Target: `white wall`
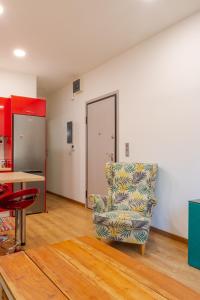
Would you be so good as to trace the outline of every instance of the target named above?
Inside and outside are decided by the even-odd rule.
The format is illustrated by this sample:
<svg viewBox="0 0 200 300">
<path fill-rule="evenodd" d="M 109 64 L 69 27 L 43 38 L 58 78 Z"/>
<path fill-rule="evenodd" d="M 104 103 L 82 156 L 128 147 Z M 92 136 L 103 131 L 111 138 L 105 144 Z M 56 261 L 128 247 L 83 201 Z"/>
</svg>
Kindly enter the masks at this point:
<svg viewBox="0 0 200 300">
<path fill-rule="evenodd" d="M 11 95 L 15 95 L 31 97 L 36 97 L 37 95 L 37 80 L 36 76 L 24 74 L 23 73 L 11 72 L 3 70 L 0 69 L 0 97 L 8 97 Z"/>
<path fill-rule="evenodd" d="M 159 203 L 154 212 L 153 225 L 159 228 L 187 238 L 188 208 L 188 200 L 200 197 L 200 129 L 199 125 L 200 113 L 200 13 L 146 41 L 136 47 L 90 72 L 81 77 L 83 92 L 76 97 L 74 101 L 71 100 L 72 88 L 71 84 L 60 90 L 49 97 L 48 112 L 48 140 L 49 148 L 48 171 L 48 190 L 82 202 L 85 200 L 85 105 L 87 101 L 119 89 L 119 161 L 128 161 L 157 162 L 160 168 L 158 177 L 157 192 Z M 69 147 L 66 143 L 66 123 L 69 119 L 75 123 L 75 141 L 76 149 L 73 154 L 69 154 Z M 124 146 L 125 142 L 130 142 L 130 159 L 125 159 Z"/>
</svg>

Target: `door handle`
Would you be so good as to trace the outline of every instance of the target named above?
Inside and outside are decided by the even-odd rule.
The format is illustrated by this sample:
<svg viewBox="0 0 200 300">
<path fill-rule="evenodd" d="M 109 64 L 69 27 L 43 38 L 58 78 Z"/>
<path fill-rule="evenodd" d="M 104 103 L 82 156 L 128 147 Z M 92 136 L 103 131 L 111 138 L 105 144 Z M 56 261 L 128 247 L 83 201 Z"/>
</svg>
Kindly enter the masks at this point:
<svg viewBox="0 0 200 300">
<path fill-rule="evenodd" d="M 40 174 L 44 172 L 41 170 L 24 170 L 25 173 L 30 173 L 31 174 L 36 173 L 40 173 Z"/>
<path fill-rule="evenodd" d="M 110 158 L 111 162 L 114 162 L 114 153 L 110 153 Z"/>
<path fill-rule="evenodd" d="M 114 162 L 114 153 L 105 153 L 107 154 L 110 161 L 113 162 Z"/>
</svg>

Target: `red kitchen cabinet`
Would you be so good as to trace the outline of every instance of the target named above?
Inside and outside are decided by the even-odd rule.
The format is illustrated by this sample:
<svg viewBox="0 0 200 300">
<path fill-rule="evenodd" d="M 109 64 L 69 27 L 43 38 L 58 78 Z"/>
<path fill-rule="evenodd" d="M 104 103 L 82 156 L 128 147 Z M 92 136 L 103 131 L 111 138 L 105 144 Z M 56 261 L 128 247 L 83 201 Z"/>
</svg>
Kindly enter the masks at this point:
<svg viewBox="0 0 200 300">
<path fill-rule="evenodd" d="M 4 119 L 5 104 L 5 100 L 2 98 L 0 98 L 0 136 L 4 136 L 4 121 L 5 117 Z"/>
<path fill-rule="evenodd" d="M 46 116 L 46 102 L 45 100 L 32 98 L 17 96 L 11 96 L 11 106 L 12 114 L 16 114 L 29 115 L 44 117 Z"/>
<path fill-rule="evenodd" d="M 11 114 L 10 99 L 6 98 L 0 98 L 0 136 L 2 136 L 9 137 L 11 134 Z"/>
<path fill-rule="evenodd" d="M 1 157 L 1 159 L 5 159 L 7 167 L 12 167 L 12 131 L 11 112 L 11 102 L 9 98 L 0 98 L 0 136 L 4 137 L 4 157 Z"/>
<path fill-rule="evenodd" d="M 45 178 L 46 174 L 46 138 L 45 134 L 46 126 L 45 118 L 46 114 L 46 100 L 16 96 L 12 96 L 9 98 L 0 98 L 0 135 L 1 137 L 3 150 L 1 159 L 5 160 L 6 164 L 12 171 L 30 170 L 34 174 L 40 172 Z M 40 195 L 38 200 L 28 213 L 37 213 L 46 211 L 46 181 L 33 184 L 34 187 L 40 188 Z M 38 145 L 37 151 L 30 151 L 34 145 Z M 12 191 L 13 185 L 9 183 L 9 190 Z M 25 138 L 27 133 L 33 138 Z M 30 126 L 30 119 L 35 125 Z M 23 134 L 19 135 L 19 130 Z M 18 124 L 17 120 L 21 120 Z M 28 155 L 29 159 L 25 159 Z M 19 139 L 20 136 L 24 139 Z M 23 155 L 21 155 L 23 151 Z"/>
</svg>

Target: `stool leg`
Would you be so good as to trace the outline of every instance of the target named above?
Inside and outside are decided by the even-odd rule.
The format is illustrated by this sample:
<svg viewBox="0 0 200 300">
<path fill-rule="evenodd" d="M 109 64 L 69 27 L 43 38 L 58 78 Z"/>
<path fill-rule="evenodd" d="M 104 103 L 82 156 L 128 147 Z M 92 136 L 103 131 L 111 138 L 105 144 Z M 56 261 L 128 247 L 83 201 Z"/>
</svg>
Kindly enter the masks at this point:
<svg viewBox="0 0 200 300">
<path fill-rule="evenodd" d="M 21 245 L 25 245 L 26 243 L 26 210 L 24 209 L 22 210 L 22 214 L 21 221 L 22 219 L 21 226 Z M 26 189 L 26 183 L 24 182 L 22 183 L 21 184 L 22 189 Z"/>
<path fill-rule="evenodd" d="M 22 210 L 20 210 L 16 209 L 15 212 L 15 240 L 17 245 L 20 246 L 21 246 L 22 241 L 21 240 L 21 231 L 22 215 Z"/>
<path fill-rule="evenodd" d="M 21 226 L 21 245 L 25 245 L 26 243 L 26 212 L 24 208 L 22 211 L 21 221 L 22 219 Z"/>
</svg>

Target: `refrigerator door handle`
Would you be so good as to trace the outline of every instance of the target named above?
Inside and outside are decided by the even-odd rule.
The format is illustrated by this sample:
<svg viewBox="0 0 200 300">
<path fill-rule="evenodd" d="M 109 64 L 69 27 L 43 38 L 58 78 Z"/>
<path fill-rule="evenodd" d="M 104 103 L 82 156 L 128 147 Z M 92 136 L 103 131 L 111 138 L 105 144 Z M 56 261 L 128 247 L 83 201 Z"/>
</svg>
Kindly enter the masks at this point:
<svg viewBox="0 0 200 300">
<path fill-rule="evenodd" d="M 43 174 L 43 171 L 39 170 L 23 170 L 23 172 L 33 174 L 37 174 L 35 173 L 39 174 Z"/>
</svg>

